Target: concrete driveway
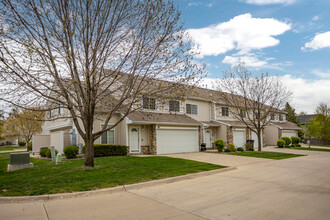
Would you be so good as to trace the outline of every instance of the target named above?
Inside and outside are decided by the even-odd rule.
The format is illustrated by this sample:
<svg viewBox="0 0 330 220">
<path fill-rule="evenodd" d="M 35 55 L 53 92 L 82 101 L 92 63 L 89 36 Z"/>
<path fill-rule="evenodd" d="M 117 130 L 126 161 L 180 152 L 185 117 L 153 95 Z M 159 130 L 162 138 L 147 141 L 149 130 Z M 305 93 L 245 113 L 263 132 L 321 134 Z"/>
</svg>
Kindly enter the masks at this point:
<svg viewBox="0 0 330 220">
<path fill-rule="evenodd" d="M 0 204 L 0 219 L 329 219 L 330 213 L 330 152 L 313 152 L 284 149 L 265 149 L 271 151 L 291 152 L 308 156 L 279 160 L 274 160 L 206 153 L 199 153 L 177 154 L 171 156 L 237 167 L 236 170 L 178 182 L 153 186 L 111 194 L 58 200 L 5 204 Z"/>
</svg>

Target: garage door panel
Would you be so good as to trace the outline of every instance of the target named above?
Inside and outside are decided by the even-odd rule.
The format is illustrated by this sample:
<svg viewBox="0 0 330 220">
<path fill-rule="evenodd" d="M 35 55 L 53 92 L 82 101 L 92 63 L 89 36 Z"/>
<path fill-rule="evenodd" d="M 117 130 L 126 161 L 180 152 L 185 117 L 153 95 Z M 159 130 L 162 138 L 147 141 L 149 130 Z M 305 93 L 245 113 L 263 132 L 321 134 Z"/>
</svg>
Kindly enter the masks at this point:
<svg viewBox="0 0 330 220">
<path fill-rule="evenodd" d="M 290 137 L 291 138 L 293 136 L 297 136 L 296 132 L 283 132 L 282 135 L 282 137 Z"/>
<path fill-rule="evenodd" d="M 173 129 L 169 130 L 163 129 L 165 130 L 157 130 L 157 154 L 183 153 L 186 152 L 197 152 L 199 151 L 198 144 L 198 131 L 196 130 L 181 130 L 183 129 L 177 130 Z"/>
<path fill-rule="evenodd" d="M 245 135 L 245 131 L 234 131 L 233 134 L 233 143 L 235 146 L 236 147 L 244 147 L 245 145 L 246 140 Z"/>
</svg>

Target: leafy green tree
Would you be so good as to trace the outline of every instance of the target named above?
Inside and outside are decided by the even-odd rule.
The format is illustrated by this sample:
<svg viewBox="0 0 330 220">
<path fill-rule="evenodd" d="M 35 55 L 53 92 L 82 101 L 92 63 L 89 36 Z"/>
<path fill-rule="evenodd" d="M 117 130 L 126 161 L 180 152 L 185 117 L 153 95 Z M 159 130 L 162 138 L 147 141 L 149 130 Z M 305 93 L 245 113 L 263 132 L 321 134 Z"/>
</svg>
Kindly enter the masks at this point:
<svg viewBox="0 0 330 220">
<path fill-rule="evenodd" d="M 305 136 L 309 138 L 313 137 L 321 139 L 326 139 L 330 140 L 330 108 L 324 103 L 320 103 L 315 110 L 316 116 L 314 119 L 309 120 L 306 126 Z"/>
</svg>

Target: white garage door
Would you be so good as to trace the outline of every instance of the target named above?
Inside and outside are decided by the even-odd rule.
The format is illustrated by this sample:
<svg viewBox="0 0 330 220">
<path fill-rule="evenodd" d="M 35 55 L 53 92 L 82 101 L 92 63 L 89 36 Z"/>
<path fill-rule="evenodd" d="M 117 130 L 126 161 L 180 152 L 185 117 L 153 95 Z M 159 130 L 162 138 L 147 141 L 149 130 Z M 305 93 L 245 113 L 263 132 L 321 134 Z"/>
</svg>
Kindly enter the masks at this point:
<svg viewBox="0 0 330 220">
<path fill-rule="evenodd" d="M 254 149 L 258 149 L 258 145 L 259 141 L 258 143 L 258 137 L 256 133 L 252 131 L 252 140 L 254 140 Z M 263 142 L 262 135 L 263 135 L 261 130 L 261 147 L 263 147 Z"/>
<path fill-rule="evenodd" d="M 197 152 L 199 151 L 198 142 L 198 132 L 197 128 L 186 128 L 182 127 L 178 128 L 174 127 L 175 128 L 168 128 L 164 127 L 162 128 L 161 128 L 156 131 L 157 139 L 157 154 L 169 154 L 174 153 L 193 152 Z"/>
<path fill-rule="evenodd" d="M 290 137 L 291 138 L 293 136 L 297 136 L 296 132 L 292 131 L 293 132 L 282 132 L 282 137 Z"/>
<path fill-rule="evenodd" d="M 236 148 L 239 147 L 244 147 L 246 142 L 245 133 L 245 129 L 243 130 L 235 130 L 233 133 L 233 142 Z"/>
</svg>

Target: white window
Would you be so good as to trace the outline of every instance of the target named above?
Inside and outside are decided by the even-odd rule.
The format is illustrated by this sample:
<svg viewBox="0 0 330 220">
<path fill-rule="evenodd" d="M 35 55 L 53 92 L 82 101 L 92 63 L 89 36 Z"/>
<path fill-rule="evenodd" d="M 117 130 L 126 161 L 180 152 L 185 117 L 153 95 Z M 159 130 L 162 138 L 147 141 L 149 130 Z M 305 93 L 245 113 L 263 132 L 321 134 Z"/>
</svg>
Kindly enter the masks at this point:
<svg viewBox="0 0 330 220">
<path fill-rule="evenodd" d="M 246 110 L 242 109 L 240 111 L 240 116 L 243 118 L 247 117 L 246 116 Z"/>
<path fill-rule="evenodd" d="M 186 113 L 189 114 L 193 114 L 197 115 L 198 113 L 198 109 L 197 105 L 191 104 L 186 104 Z"/>
<path fill-rule="evenodd" d="M 156 100 L 157 99 L 153 98 L 144 97 L 143 100 L 143 108 L 146 109 L 155 110 L 156 108 Z"/>
<path fill-rule="evenodd" d="M 281 114 L 279 114 L 279 121 L 283 121 L 283 115 Z"/>
<path fill-rule="evenodd" d="M 101 135 L 101 144 L 114 144 L 114 129 L 110 129 L 112 130 L 109 130 L 105 132 Z M 108 125 L 107 128 L 111 127 L 111 125 Z"/>
<path fill-rule="evenodd" d="M 63 110 L 60 106 L 58 109 L 58 115 L 61 115 L 63 112 Z"/>
<path fill-rule="evenodd" d="M 229 108 L 227 107 L 222 107 L 222 116 L 229 116 Z"/>
<path fill-rule="evenodd" d="M 169 102 L 169 111 L 175 112 L 179 112 L 180 110 L 180 105 L 179 101 L 171 100 Z"/>
<path fill-rule="evenodd" d="M 271 119 L 269 120 L 275 120 L 275 113 L 272 113 L 271 115 Z"/>
</svg>

